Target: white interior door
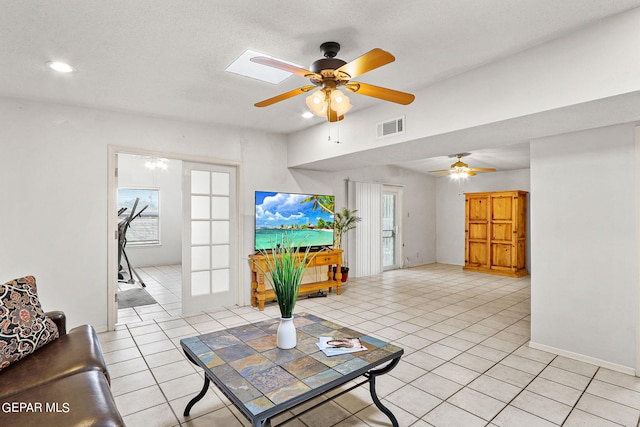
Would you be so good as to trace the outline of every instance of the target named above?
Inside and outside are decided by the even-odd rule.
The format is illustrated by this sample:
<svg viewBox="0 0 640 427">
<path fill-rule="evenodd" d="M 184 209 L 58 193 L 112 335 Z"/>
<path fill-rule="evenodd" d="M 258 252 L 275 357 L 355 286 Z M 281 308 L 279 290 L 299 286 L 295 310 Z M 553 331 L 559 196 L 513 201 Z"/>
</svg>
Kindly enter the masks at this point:
<svg viewBox="0 0 640 427">
<path fill-rule="evenodd" d="M 234 167 L 183 162 L 183 218 L 182 310 L 183 314 L 191 314 L 237 303 L 237 282 L 236 277 L 237 265 L 237 222 L 238 212 L 236 198 L 236 171 Z"/>
</svg>

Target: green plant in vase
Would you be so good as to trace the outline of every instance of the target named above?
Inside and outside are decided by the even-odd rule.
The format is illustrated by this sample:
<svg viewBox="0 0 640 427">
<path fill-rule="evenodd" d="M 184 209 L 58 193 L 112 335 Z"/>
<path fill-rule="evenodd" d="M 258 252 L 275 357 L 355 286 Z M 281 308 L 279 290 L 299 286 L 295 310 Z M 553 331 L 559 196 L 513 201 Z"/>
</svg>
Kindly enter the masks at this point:
<svg viewBox="0 0 640 427">
<path fill-rule="evenodd" d="M 297 339 L 293 322 L 293 313 L 297 300 L 299 289 L 307 264 L 315 255 L 310 254 L 310 246 L 304 249 L 285 233 L 277 244 L 272 244 L 272 249 L 259 251 L 265 260 L 266 270 L 259 263 L 255 264 L 262 272 L 272 288 L 279 306 L 282 319 L 278 328 L 277 343 L 279 348 L 287 349 L 295 347 Z"/>
</svg>

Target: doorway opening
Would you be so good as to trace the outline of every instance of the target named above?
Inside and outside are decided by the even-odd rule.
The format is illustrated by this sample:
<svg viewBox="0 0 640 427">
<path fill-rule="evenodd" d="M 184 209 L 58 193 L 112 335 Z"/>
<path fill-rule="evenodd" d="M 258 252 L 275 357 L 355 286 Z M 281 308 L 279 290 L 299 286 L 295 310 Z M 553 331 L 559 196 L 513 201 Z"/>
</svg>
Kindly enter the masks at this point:
<svg viewBox="0 0 640 427">
<path fill-rule="evenodd" d="M 109 232 L 108 261 L 108 329 L 113 330 L 117 324 L 163 319 L 243 303 L 244 298 L 237 283 L 237 275 L 241 229 L 237 221 L 239 210 L 237 181 L 238 165 L 205 158 L 109 146 L 109 165 L 111 171 L 108 186 Z M 129 192 L 130 205 L 138 198 L 136 213 L 145 208 L 141 214 L 132 220 L 123 247 L 119 224 L 127 217 L 126 200 L 127 191 L 122 189 L 142 190 Z M 202 177 L 202 171 L 207 171 L 211 190 L 205 194 L 200 192 L 204 184 L 200 179 L 196 187 L 192 187 L 191 172 L 198 169 L 197 176 Z M 157 200 L 146 198 L 145 194 L 157 192 Z M 196 209 L 195 217 L 190 216 L 192 209 Z M 204 206 L 210 217 L 204 217 Z M 207 285 L 204 280 L 205 276 L 210 278 Z M 225 236 L 220 230 L 228 230 Z"/>
<path fill-rule="evenodd" d="M 402 253 L 401 218 L 402 206 L 402 187 L 383 185 L 382 216 L 382 245 L 383 271 L 397 269 L 401 267 Z"/>
<path fill-rule="evenodd" d="M 182 161 L 143 154 L 117 153 L 118 258 L 117 323 L 122 324 L 167 318 L 182 315 L 182 283 L 181 279 L 182 263 L 182 191 L 181 187 Z"/>
</svg>

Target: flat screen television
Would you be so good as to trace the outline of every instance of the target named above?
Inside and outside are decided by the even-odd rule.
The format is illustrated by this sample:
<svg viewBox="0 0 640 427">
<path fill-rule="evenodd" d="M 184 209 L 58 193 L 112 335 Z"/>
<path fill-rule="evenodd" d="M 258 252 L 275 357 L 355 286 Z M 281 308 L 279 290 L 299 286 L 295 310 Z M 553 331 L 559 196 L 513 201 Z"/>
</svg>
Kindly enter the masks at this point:
<svg viewBox="0 0 640 427">
<path fill-rule="evenodd" d="M 298 247 L 308 247 L 312 250 L 319 250 L 333 245 L 334 241 L 333 215 L 335 198 L 331 195 L 322 195 L 276 192 L 255 191 L 255 251 L 268 250 L 280 242 L 285 234 Z"/>
</svg>

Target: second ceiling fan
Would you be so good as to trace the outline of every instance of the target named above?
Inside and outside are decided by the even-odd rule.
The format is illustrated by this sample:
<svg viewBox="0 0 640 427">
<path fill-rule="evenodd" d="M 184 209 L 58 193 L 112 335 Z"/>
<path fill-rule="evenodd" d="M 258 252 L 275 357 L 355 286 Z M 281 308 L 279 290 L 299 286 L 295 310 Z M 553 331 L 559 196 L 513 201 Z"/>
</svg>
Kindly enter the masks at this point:
<svg viewBox="0 0 640 427">
<path fill-rule="evenodd" d="M 457 161 L 451 165 L 450 169 L 444 170 L 437 170 L 427 171 L 430 173 L 438 173 L 437 177 L 445 176 L 446 175 L 450 175 L 455 178 L 460 178 L 477 175 L 476 171 L 477 172 L 496 172 L 496 168 L 473 168 L 469 167 L 467 163 L 462 162 L 462 157 L 468 156 L 471 153 L 462 153 L 460 154 L 452 155 L 448 157 L 456 157 Z"/>
<path fill-rule="evenodd" d="M 415 99 L 414 95 L 407 93 L 359 82 L 350 81 L 351 79 L 394 61 L 395 57 L 390 53 L 378 48 L 372 50 L 348 63 L 335 57 L 341 48 L 338 42 L 325 42 L 319 47 L 325 57 L 311 63 L 310 71 L 272 58 L 261 56 L 251 58 L 252 62 L 280 69 L 309 79 L 313 85 L 307 85 L 256 103 L 255 107 L 265 107 L 298 95 L 309 92 L 316 88 L 320 89 L 309 96 L 306 101 L 307 105 L 314 114 L 325 118 L 332 123 L 343 119 L 345 114 L 351 107 L 349 98 L 340 91 L 339 87 L 344 87 L 347 91 L 404 105 L 410 104 Z"/>
</svg>

